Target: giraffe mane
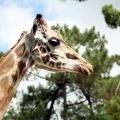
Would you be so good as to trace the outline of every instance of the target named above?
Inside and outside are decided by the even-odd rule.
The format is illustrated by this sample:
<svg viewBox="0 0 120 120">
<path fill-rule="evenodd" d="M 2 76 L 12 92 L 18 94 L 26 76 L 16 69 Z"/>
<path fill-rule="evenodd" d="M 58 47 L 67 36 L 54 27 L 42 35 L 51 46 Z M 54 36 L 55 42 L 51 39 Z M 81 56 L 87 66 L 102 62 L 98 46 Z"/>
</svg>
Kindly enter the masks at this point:
<svg viewBox="0 0 120 120">
<path fill-rule="evenodd" d="M 20 38 L 18 40 L 14 46 L 6 53 L 0 58 L 0 65 L 1 63 L 11 51 L 15 48 L 22 38 L 23 36 L 26 32 L 27 31 L 23 31 L 21 34 Z"/>
</svg>

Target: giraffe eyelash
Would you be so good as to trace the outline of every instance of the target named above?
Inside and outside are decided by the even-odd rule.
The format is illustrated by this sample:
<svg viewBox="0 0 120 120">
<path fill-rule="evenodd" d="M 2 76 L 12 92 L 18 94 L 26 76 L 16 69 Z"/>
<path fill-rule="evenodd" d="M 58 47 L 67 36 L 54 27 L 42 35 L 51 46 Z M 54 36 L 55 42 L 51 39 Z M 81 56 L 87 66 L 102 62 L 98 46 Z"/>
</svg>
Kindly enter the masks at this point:
<svg viewBox="0 0 120 120">
<path fill-rule="evenodd" d="M 58 38 L 54 37 L 53 37 L 48 40 L 50 44 L 54 47 L 58 46 L 59 44 L 60 46 L 60 42 Z"/>
</svg>

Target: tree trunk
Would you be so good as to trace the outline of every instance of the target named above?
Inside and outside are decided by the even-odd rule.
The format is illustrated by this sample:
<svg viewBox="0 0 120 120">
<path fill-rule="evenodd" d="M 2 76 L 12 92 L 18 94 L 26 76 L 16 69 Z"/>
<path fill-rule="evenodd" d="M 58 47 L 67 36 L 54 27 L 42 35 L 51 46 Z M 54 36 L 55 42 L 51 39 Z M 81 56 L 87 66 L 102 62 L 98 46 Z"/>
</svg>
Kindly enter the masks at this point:
<svg viewBox="0 0 120 120">
<path fill-rule="evenodd" d="M 64 110 L 63 114 L 64 120 L 67 120 L 67 100 L 66 87 L 65 77 L 66 79 L 66 73 L 64 73 L 64 77 L 63 80 L 64 84 L 63 93 L 64 105 Z"/>
</svg>

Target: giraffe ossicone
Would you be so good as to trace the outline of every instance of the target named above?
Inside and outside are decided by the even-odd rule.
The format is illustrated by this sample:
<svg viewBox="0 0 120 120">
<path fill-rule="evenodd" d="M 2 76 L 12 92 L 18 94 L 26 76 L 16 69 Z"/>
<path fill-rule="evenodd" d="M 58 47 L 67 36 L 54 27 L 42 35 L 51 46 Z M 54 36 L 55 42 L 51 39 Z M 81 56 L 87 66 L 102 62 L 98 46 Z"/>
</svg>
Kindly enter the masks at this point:
<svg viewBox="0 0 120 120">
<path fill-rule="evenodd" d="M 12 98 L 13 97 L 20 82 L 23 77 L 28 69 L 33 65 L 41 69 L 45 69 L 50 71 L 61 72 L 67 71 L 80 73 L 82 75 L 87 76 L 93 72 L 93 68 L 91 64 L 77 53 L 65 43 L 59 31 L 50 29 L 41 14 L 37 14 L 35 19 L 34 20 L 33 25 L 30 31 L 27 31 L 23 32 L 20 38 L 16 44 L 9 50 L 7 54 L 3 56 L 0 60 L 0 120 L 2 119 Z"/>
</svg>

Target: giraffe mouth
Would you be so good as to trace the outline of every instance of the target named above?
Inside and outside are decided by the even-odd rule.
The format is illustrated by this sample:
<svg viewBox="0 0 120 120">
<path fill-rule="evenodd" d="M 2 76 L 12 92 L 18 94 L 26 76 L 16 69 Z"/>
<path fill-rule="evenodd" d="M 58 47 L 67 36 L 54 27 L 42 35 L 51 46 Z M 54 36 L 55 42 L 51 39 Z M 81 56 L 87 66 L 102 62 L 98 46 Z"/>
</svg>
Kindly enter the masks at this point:
<svg viewBox="0 0 120 120">
<path fill-rule="evenodd" d="M 84 76 L 88 76 L 88 75 L 92 74 L 93 70 L 92 66 L 87 67 L 83 66 L 80 66 L 77 71 L 78 73 Z"/>
</svg>

